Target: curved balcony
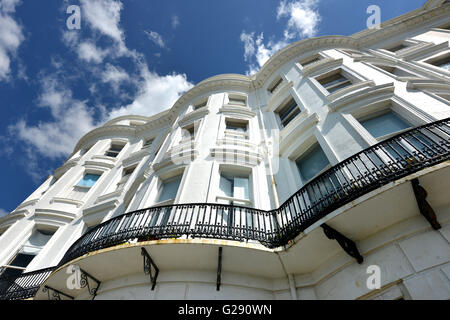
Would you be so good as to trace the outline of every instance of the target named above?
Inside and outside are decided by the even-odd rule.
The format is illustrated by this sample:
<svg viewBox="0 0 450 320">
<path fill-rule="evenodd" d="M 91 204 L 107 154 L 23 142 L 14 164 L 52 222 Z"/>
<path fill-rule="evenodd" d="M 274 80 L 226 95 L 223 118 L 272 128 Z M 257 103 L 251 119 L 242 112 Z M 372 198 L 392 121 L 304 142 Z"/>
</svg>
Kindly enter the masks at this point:
<svg viewBox="0 0 450 320">
<path fill-rule="evenodd" d="M 383 185 L 444 161 L 450 159 L 450 118 L 438 121 L 408 130 L 370 147 L 348 158 L 329 169 L 305 185 L 288 199 L 277 209 L 268 211 L 239 206 L 205 203 L 179 204 L 147 208 L 124 214 L 102 223 L 78 239 L 69 249 L 59 264 L 62 265 L 87 253 L 131 241 L 141 241 L 183 237 L 223 239 L 241 241 L 258 241 L 266 247 L 273 248 L 285 245 L 301 232 L 334 210 Z"/>
<path fill-rule="evenodd" d="M 0 277 L 0 300 L 21 300 L 31 298 L 35 295 L 40 286 L 50 274 L 57 267 L 52 267 L 25 273 L 18 276 L 10 277 Z"/>
</svg>

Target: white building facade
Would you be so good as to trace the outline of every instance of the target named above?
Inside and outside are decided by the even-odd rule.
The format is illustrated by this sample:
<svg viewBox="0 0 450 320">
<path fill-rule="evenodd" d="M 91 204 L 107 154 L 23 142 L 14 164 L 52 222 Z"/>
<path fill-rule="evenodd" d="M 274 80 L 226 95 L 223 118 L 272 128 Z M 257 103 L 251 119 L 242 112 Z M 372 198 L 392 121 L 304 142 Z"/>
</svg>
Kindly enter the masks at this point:
<svg viewBox="0 0 450 320">
<path fill-rule="evenodd" d="M 253 76 L 226 74 L 206 79 L 181 96 L 171 108 L 154 116 L 126 116 L 114 119 L 83 136 L 66 162 L 11 213 L 0 219 L 0 298 L 5 299 L 337 299 L 450 299 L 450 62 L 450 3 L 430 0 L 423 7 L 382 24 L 380 29 L 365 30 L 351 36 L 331 36 L 307 39 L 292 44 L 278 52 Z"/>
</svg>

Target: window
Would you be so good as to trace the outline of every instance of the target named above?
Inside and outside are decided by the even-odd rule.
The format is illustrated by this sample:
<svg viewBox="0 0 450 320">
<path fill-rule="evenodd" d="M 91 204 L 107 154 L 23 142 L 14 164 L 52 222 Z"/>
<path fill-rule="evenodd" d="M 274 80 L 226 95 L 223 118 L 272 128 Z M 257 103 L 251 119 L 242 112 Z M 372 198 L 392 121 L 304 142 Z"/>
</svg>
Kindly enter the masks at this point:
<svg viewBox="0 0 450 320">
<path fill-rule="evenodd" d="M 403 44 L 398 44 L 394 46 L 386 48 L 386 50 L 393 52 L 396 52 L 406 48 L 408 47 L 402 43 Z"/>
<path fill-rule="evenodd" d="M 195 128 L 193 124 L 192 125 L 182 128 L 182 133 L 181 131 L 182 137 L 182 141 L 180 142 L 184 142 L 190 140 L 194 140 L 195 138 Z"/>
<path fill-rule="evenodd" d="M 219 193 L 218 202 L 223 203 L 238 205 L 247 205 L 251 204 L 250 198 L 249 181 L 249 175 L 243 174 L 234 174 L 222 172 L 220 176 Z"/>
<path fill-rule="evenodd" d="M 443 69 L 449 71 L 450 71 L 450 55 L 449 55 L 445 57 L 439 57 L 441 58 L 425 61 L 428 63 Z"/>
<path fill-rule="evenodd" d="M 349 86 L 352 85 L 352 81 L 343 75 L 341 70 L 337 71 L 339 72 L 333 72 L 335 73 L 325 75 L 316 79 L 329 93 L 332 93 Z"/>
<path fill-rule="evenodd" d="M 278 77 L 273 83 L 269 86 L 268 91 L 272 94 L 278 89 L 283 81 L 284 80 L 280 77 Z"/>
<path fill-rule="evenodd" d="M 24 271 L 29 264 L 34 258 L 42 249 L 50 239 L 54 233 L 53 231 L 41 230 L 34 230 L 31 236 L 15 256 L 8 264 L 1 267 L 0 270 L 3 270 L 0 275 L 3 277 L 17 277 L 24 272 Z M 0 291 L 2 291 L 4 285 L 10 285 L 2 283 L 0 286 Z"/>
<path fill-rule="evenodd" d="M 248 121 L 242 121 L 231 119 L 226 119 L 226 129 L 225 136 L 229 136 L 235 138 L 239 138 L 248 139 Z"/>
<path fill-rule="evenodd" d="M 81 187 L 89 188 L 93 186 L 98 179 L 99 179 L 100 175 L 96 174 L 85 174 L 83 178 L 80 180 L 76 186 Z"/>
<path fill-rule="evenodd" d="M 302 179 L 303 183 L 305 184 L 312 179 L 330 165 L 328 159 L 322 149 L 318 143 L 309 148 L 300 158 L 296 160 L 296 164 Z"/>
<path fill-rule="evenodd" d="M 128 180 L 131 175 L 134 171 L 137 166 L 138 165 L 136 165 L 126 168 L 123 169 L 122 176 L 121 180 L 119 181 L 117 185 L 117 189 L 123 187 Z"/>
<path fill-rule="evenodd" d="M 375 65 L 379 68 L 393 75 L 400 77 L 409 77 L 414 76 L 413 74 L 408 72 L 403 69 L 397 67 L 381 65 Z"/>
<path fill-rule="evenodd" d="M 283 127 L 286 127 L 297 115 L 301 113 L 301 111 L 297 104 L 293 98 L 291 98 L 277 111 L 276 111 L 280 119 L 280 121 Z"/>
<path fill-rule="evenodd" d="M 143 148 L 151 146 L 154 140 L 155 139 L 147 139 L 144 141 Z"/>
<path fill-rule="evenodd" d="M 163 181 L 162 182 L 160 186 L 157 199 L 157 203 L 164 202 L 174 201 L 176 197 L 178 190 L 182 177 L 182 175 L 179 175 Z"/>
<path fill-rule="evenodd" d="M 228 104 L 243 106 L 247 106 L 247 102 L 245 98 L 243 97 L 239 97 L 229 96 L 229 100 Z"/>
<path fill-rule="evenodd" d="M 378 115 L 364 120 L 360 120 L 361 125 L 376 139 L 383 138 L 387 136 L 397 132 L 411 127 L 411 125 L 401 118 L 395 113 L 391 111 L 389 111 Z"/>
<path fill-rule="evenodd" d="M 113 157 L 115 158 L 120 153 L 124 146 L 124 144 L 112 143 L 110 147 L 105 153 L 106 156 Z"/>
</svg>

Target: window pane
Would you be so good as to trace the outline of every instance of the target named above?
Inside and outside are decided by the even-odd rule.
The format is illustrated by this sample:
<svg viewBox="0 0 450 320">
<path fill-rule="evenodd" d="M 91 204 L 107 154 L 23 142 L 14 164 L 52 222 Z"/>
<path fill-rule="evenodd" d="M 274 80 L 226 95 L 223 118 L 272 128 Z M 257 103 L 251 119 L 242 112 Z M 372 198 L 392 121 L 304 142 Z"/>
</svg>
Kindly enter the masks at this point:
<svg viewBox="0 0 450 320">
<path fill-rule="evenodd" d="M 317 143 L 316 145 L 309 150 L 306 155 L 302 157 L 296 161 L 297 166 L 303 181 L 305 183 L 311 179 L 326 167 L 329 163 L 328 159 L 323 151 Z"/>
<path fill-rule="evenodd" d="M 32 261 L 35 256 L 34 254 L 18 253 L 16 257 L 8 264 L 12 266 L 13 266 L 26 268 L 31 261 Z"/>
<path fill-rule="evenodd" d="M 168 200 L 175 199 L 181 179 L 181 175 L 180 175 L 163 183 L 162 188 L 162 189 L 158 198 L 157 202 L 160 202 Z"/>
<path fill-rule="evenodd" d="M 86 174 L 80 181 L 77 185 L 78 186 L 88 187 L 92 187 L 98 179 L 99 179 L 100 175 L 92 174 Z"/>
<path fill-rule="evenodd" d="M 389 112 L 382 115 L 366 120 L 360 122 L 363 126 L 372 136 L 376 138 L 397 132 L 398 131 L 405 129 L 411 126 L 392 112 Z"/>
<path fill-rule="evenodd" d="M 228 178 L 222 175 L 221 174 L 220 181 L 220 186 L 219 186 L 221 193 L 222 196 L 233 197 L 233 179 Z"/>
<path fill-rule="evenodd" d="M 28 240 L 24 245 L 21 250 L 21 253 L 37 255 L 39 252 L 47 243 L 51 238 L 53 236 L 53 232 L 45 232 L 45 233 L 38 230 L 35 230 L 32 234 Z"/>
<path fill-rule="evenodd" d="M 249 179 L 247 178 L 235 177 L 234 180 L 234 191 L 233 189 L 234 194 L 234 198 L 245 199 L 249 199 Z"/>
</svg>

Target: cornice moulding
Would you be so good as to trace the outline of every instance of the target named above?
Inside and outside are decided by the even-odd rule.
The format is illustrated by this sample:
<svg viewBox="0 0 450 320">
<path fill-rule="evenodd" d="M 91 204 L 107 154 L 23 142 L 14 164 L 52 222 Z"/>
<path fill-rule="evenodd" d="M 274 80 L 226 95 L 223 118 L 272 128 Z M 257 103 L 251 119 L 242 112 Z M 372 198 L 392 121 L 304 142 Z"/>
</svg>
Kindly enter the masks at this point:
<svg viewBox="0 0 450 320">
<path fill-rule="evenodd" d="M 327 100 L 331 103 L 333 103 L 348 96 L 349 95 L 356 95 L 363 89 L 367 87 L 371 87 L 375 86 L 375 84 L 373 80 L 366 80 L 368 81 L 364 81 L 358 82 L 354 84 L 339 90 L 327 96 Z"/>
<path fill-rule="evenodd" d="M 343 58 L 338 59 L 328 58 L 324 58 L 310 65 L 308 65 L 302 69 L 302 73 L 303 77 L 306 77 L 314 75 L 323 71 L 327 69 L 333 69 L 338 67 L 342 65 L 343 61 Z"/>
<path fill-rule="evenodd" d="M 279 155 L 284 156 L 284 154 L 288 148 L 298 136 L 299 136 L 310 128 L 311 128 L 319 122 L 319 117 L 316 112 L 306 117 L 300 118 L 298 124 L 293 127 L 287 126 L 280 132 L 280 136 Z"/>
<path fill-rule="evenodd" d="M 200 119 L 204 117 L 208 114 L 209 114 L 209 110 L 207 107 L 203 107 L 196 110 L 190 112 L 183 117 L 178 123 L 179 126 L 182 127 L 189 124 L 190 123 Z"/>
<path fill-rule="evenodd" d="M 240 107 L 229 105 L 225 105 L 219 109 L 219 113 L 227 114 L 232 115 L 240 115 L 245 116 L 251 118 L 257 115 L 256 114 L 256 113 L 252 111 L 249 107 Z"/>
<path fill-rule="evenodd" d="M 436 89 L 449 90 L 450 92 L 450 81 L 441 80 L 427 79 L 412 79 L 407 82 L 407 88 L 415 90 L 420 89 Z"/>
<path fill-rule="evenodd" d="M 330 103 L 328 107 L 331 112 L 335 112 L 344 107 L 356 101 L 361 101 L 362 105 L 365 99 L 368 99 L 375 96 L 383 95 L 387 95 L 392 96 L 395 90 L 394 83 L 386 83 L 388 84 L 376 85 L 372 86 L 368 88 L 358 91 L 343 97 Z"/>
</svg>

